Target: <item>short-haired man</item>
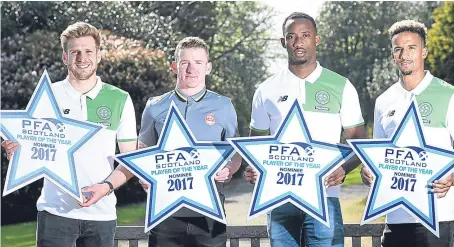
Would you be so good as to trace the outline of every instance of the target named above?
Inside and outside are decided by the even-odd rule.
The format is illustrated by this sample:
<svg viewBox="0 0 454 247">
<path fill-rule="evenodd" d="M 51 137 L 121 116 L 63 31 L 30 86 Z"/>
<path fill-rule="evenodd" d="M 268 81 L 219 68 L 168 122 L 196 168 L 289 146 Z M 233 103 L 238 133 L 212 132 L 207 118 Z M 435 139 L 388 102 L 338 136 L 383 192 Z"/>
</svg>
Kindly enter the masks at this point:
<svg viewBox="0 0 454 247">
<path fill-rule="evenodd" d="M 78 22 L 69 26 L 61 34 L 62 55 L 63 61 L 68 70 L 68 75 L 65 80 L 52 84 L 53 92 L 61 109 L 65 109 L 65 117 L 103 124 L 105 127 L 88 141 L 83 147 L 78 150 L 78 155 L 74 155 L 79 185 L 82 187 L 102 182 L 106 187 L 110 183 L 102 181 L 112 172 L 113 161 L 107 157 L 114 155 L 117 142 L 121 153 L 135 150 L 137 145 L 137 136 L 135 115 L 132 101 L 128 93 L 104 82 L 96 74 L 97 66 L 101 59 L 100 32 L 93 26 L 87 23 Z M 42 247 L 67 247 L 71 246 L 94 247 L 113 247 L 116 227 L 116 198 L 113 193 L 100 200 L 98 204 L 89 208 L 81 207 L 78 202 L 49 181 L 44 180 L 44 185 L 37 203 L 38 214 L 37 219 L 37 230 L 36 245 Z M 18 143 L 3 141 L 2 146 L 6 148 L 9 158 L 18 147 Z M 109 118 L 99 114 L 99 108 L 109 112 Z"/>
<path fill-rule="evenodd" d="M 423 121 L 426 142 L 431 145 L 452 150 L 452 141 L 454 137 L 454 87 L 442 80 L 433 76 L 430 72 L 424 69 L 424 61 L 428 53 L 426 45 L 427 39 L 427 29 L 424 24 L 410 20 L 405 20 L 393 24 L 389 30 L 392 47 L 391 53 L 393 61 L 399 70 L 399 80 L 389 88 L 376 99 L 374 114 L 374 127 L 373 134 L 374 138 L 390 138 L 402 119 L 412 100 L 416 98 Z M 436 237 L 413 217 L 402 209 L 389 213 L 386 218 L 386 226 L 383 234 L 382 245 L 386 247 L 417 246 L 450 247 L 454 246 L 454 192 L 448 192 L 454 178 L 454 173 L 446 179 L 434 183 L 432 192 L 439 193 L 438 208 L 438 218 L 440 222 L 440 238 Z M 372 181 L 371 172 L 364 166 L 361 173 L 364 183 L 369 186 Z"/>
<path fill-rule="evenodd" d="M 171 65 L 172 70 L 177 76 L 176 89 L 157 97 L 153 97 L 148 101 L 143 113 L 139 138 L 139 148 L 143 148 L 156 145 L 172 101 L 174 102 L 198 141 L 224 141 L 228 138 L 237 136 L 237 117 L 236 112 L 230 99 L 206 89 L 205 82 L 206 75 L 210 73 L 212 66 L 208 59 L 209 55 L 207 44 L 201 39 L 196 37 L 187 37 L 179 42 L 175 51 L 175 60 Z M 149 246 L 156 247 L 197 246 L 226 247 L 226 225 L 183 207 L 173 215 L 162 222 L 150 231 Z M 240 155 L 235 155 L 229 164 L 224 167 L 215 177 L 220 198 L 224 202 L 223 183 L 228 182 L 239 168 L 241 163 Z M 120 165 L 108 179 L 116 189 L 134 175 L 125 168 Z M 107 193 L 108 189 L 105 185 L 94 185 L 88 189 L 95 194 L 84 206 L 88 206 L 94 203 Z M 211 120 L 207 121 L 208 116 Z"/>
<path fill-rule="evenodd" d="M 341 129 L 343 128 L 348 138 L 365 138 L 364 123 L 356 90 L 348 79 L 321 66 L 316 60 L 316 47 L 320 42 L 320 38 L 317 34 L 315 19 L 304 13 L 295 12 L 287 17 L 283 24 L 283 36 L 280 41 L 288 54 L 288 68 L 268 79 L 259 86 L 254 95 L 250 128 L 250 135 L 263 135 L 274 134 L 281 122 L 285 117 L 294 101 L 298 99 L 304 110 L 304 116 L 313 139 L 335 144 L 340 142 Z M 344 179 L 346 174 L 359 165 L 359 160 L 355 157 L 330 174 L 325 182 L 328 187 L 328 210 L 331 228 L 326 227 L 308 214 L 289 203 L 283 205 L 271 211 L 268 216 L 268 227 L 269 228 L 271 247 L 324 246 L 344 246 L 344 231 L 339 199 L 340 185 Z M 254 182 L 257 174 L 250 168 L 246 168 L 245 179 Z"/>
</svg>

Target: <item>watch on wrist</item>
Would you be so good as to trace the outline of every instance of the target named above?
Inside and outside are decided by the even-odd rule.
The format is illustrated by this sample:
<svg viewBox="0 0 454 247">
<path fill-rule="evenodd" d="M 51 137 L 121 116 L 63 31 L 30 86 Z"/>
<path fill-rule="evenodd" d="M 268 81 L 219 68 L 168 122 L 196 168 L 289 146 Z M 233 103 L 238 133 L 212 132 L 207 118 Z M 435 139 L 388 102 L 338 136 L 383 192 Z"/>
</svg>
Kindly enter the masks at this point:
<svg viewBox="0 0 454 247">
<path fill-rule="evenodd" d="M 106 180 L 103 181 L 98 184 L 104 184 L 104 183 L 108 185 L 109 186 L 109 190 L 107 194 L 105 195 L 110 195 L 114 190 L 114 188 L 111 182 L 110 182 Z"/>
</svg>

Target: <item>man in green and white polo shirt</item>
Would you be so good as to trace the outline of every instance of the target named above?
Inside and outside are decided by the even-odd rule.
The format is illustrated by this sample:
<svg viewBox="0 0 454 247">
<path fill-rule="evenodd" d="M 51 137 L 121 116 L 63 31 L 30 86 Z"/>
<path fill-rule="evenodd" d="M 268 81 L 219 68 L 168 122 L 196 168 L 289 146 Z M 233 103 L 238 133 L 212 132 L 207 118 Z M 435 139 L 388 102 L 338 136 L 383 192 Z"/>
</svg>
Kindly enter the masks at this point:
<svg viewBox="0 0 454 247">
<path fill-rule="evenodd" d="M 356 90 L 348 79 L 321 66 L 316 59 L 316 47 L 320 42 L 320 38 L 317 34 L 316 25 L 314 19 L 305 13 L 293 13 L 284 20 L 283 27 L 284 38 L 280 38 L 282 45 L 288 51 L 288 68 L 266 80 L 259 86 L 254 95 L 250 128 L 252 135 L 263 135 L 274 134 L 281 122 L 285 117 L 294 101 L 298 100 L 304 111 L 304 116 L 311 135 L 314 140 L 330 143 L 339 143 L 342 129 L 344 130 L 348 138 L 365 138 L 364 123 Z M 359 165 L 359 160 L 355 158 L 346 163 L 326 178 L 325 184 L 328 188 L 328 210 L 331 228 L 325 226 L 290 203 L 285 204 L 273 210 L 268 216 L 268 228 L 269 228 L 271 247 L 324 246 L 343 246 L 344 240 L 343 224 L 339 200 L 340 185 L 345 177 L 345 175 Z M 255 182 L 256 173 L 248 167 L 244 175 L 247 181 Z"/>
<path fill-rule="evenodd" d="M 52 88 L 61 110 L 65 117 L 101 124 L 105 127 L 85 143 L 74 155 L 74 160 L 79 184 L 82 188 L 99 182 L 108 187 L 103 181 L 113 171 L 113 160 L 110 156 L 114 156 L 117 142 L 121 152 L 136 150 L 137 142 L 136 121 L 132 102 L 128 93 L 104 82 L 96 75 L 97 65 L 101 60 L 100 43 L 100 32 L 90 24 L 79 22 L 68 27 L 61 35 L 61 42 L 63 50 L 63 61 L 68 69 L 68 76 L 64 81 L 53 83 Z M 80 206 L 76 200 L 45 179 L 43 189 L 37 203 L 38 214 L 37 225 L 37 246 L 60 247 L 78 246 L 87 247 L 113 247 L 116 225 L 116 196 L 112 193 L 105 197 L 92 207 L 86 208 Z M 6 141 L 2 145 L 7 149 L 8 155 L 16 150 L 19 144 Z"/>
<path fill-rule="evenodd" d="M 428 52 L 426 46 L 427 30 L 424 24 L 415 21 L 406 20 L 394 24 L 389 30 L 392 46 L 392 57 L 400 72 L 399 80 L 377 98 L 374 113 L 374 138 L 390 138 L 402 119 L 412 100 L 416 98 L 423 122 L 426 142 L 430 145 L 446 149 L 452 149 L 454 134 L 454 87 L 442 80 L 433 76 L 430 72 L 424 70 L 424 62 Z M 399 246 L 450 247 L 454 246 L 454 192 L 449 190 L 454 178 L 454 173 L 450 177 L 433 184 L 433 192 L 439 193 L 437 207 L 440 224 L 440 238 L 438 238 L 428 230 L 413 217 L 401 208 L 388 214 L 386 220 L 387 224 L 382 239 L 383 246 Z M 371 172 L 364 166 L 362 173 L 364 184 L 371 185 Z"/>
</svg>

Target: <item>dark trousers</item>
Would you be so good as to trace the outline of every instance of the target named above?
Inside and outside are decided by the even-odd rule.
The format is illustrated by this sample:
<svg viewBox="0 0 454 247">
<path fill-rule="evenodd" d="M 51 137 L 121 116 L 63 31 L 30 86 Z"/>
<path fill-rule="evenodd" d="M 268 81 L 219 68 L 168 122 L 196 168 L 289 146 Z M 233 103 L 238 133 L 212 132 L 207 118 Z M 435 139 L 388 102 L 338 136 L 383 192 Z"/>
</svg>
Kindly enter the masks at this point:
<svg viewBox="0 0 454 247">
<path fill-rule="evenodd" d="M 150 231 L 149 242 L 149 247 L 225 247 L 227 239 L 226 236 L 226 225 L 207 217 L 169 217 Z"/>
<path fill-rule="evenodd" d="M 418 223 L 406 224 L 386 224 L 383 235 L 382 242 L 382 247 L 450 247 L 454 247 L 454 221 L 450 221 L 448 222 L 440 222 L 439 226 L 440 230 L 439 232 L 440 238 L 436 237 L 433 233 L 426 229 L 423 225 Z"/>
<path fill-rule="evenodd" d="M 37 236 L 36 243 L 38 247 L 113 247 L 114 243 L 114 238 L 116 227 L 116 221 L 92 221 L 72 219 L 58 216 L 49 213 L 45 211 L 38 211 L 37 222 Z"/>
</svg>

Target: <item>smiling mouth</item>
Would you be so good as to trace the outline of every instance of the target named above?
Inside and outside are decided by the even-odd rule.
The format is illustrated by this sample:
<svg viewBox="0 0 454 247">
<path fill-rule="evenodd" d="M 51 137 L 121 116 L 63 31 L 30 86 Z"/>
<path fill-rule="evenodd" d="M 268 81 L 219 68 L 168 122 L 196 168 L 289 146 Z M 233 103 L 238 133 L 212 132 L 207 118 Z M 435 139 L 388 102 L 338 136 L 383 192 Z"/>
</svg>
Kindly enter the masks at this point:
<svg viewBox="0 0 454 247">
<path fill-rule="evenodd" d="M 77 68 L 84 69 L 88 68 L 90 65 L 89 64 L 87 65 L 76 65 Z"/>
</svg>

